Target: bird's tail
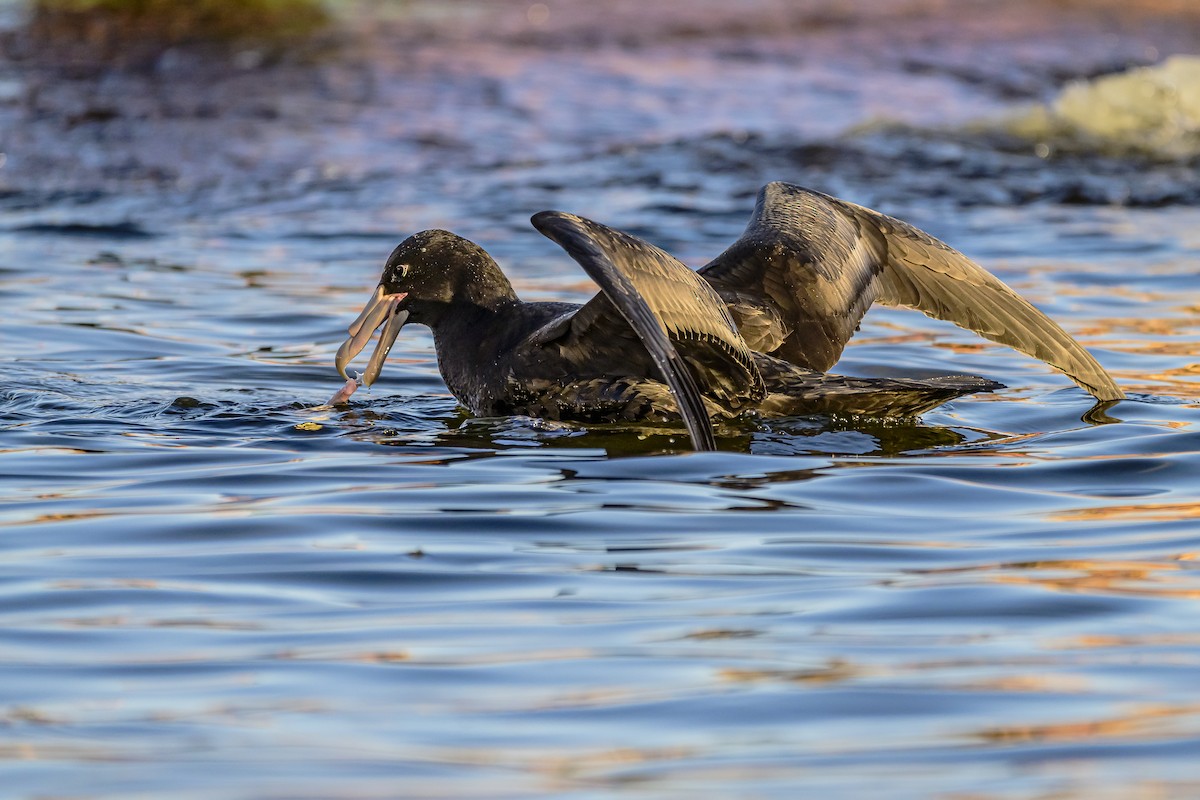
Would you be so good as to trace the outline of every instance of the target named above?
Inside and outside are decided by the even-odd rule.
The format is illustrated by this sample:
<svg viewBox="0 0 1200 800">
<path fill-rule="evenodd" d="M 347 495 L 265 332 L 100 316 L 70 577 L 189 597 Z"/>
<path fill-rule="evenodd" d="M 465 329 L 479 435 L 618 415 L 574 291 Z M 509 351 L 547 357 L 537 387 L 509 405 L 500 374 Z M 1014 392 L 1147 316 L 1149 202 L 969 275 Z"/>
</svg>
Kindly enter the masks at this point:
<svg viewBox="0 0 1200 800">
<path fill-rule="evenodd" d="M 972 376 L 943 376 L 919 379 L 883 378 L 855 378 L 794 368 L 767 376 L 768 396 L 761 407 L 764 412 L 780 416 L 819 414 L 882 417 L 914 417 L 960 396 L 1003 388 L 1002 384 L 984 378 Z"/>
</svg>

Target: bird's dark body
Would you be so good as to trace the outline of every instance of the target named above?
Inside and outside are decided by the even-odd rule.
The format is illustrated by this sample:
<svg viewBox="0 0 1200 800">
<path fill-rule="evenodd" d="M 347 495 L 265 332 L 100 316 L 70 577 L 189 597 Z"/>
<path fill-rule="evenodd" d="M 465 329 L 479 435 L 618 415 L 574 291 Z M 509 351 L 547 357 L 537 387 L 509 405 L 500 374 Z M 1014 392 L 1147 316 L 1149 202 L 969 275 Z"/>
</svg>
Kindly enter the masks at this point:
<svg viewBox="0 0 1200 800">
<path fill-rule="evenodd" d="M 593 423 L 649 420 L 662 421 L 679 420 L 678 406 L 666 383 L 653 377 L 655 366 L 631 328 L 595 346 L 591 337 L 572 335 L 570 321 L 583 305 L 559 302 L 524 302 L 505 291 L 486 304 L 452 302 L 432 326 L 440 374 L 453 395 L 473 414 L 484 416 L 519 415 Z M 705 399 L 710 418 L 729 418 L 749 412 L 768 417 L 816 414 L 891 416 L 915 416 L 960 395 L 999 388 L 996 382 L 967 376 L 919 380 L 854 378 L 823 373 L 762 353 L 752 354 L 765 385 L 760 399 L 732 404 Z"/>
<path fill-rule="evenodd" d="M 426 323 L 433 331 L 440 371 L 450 391 L 471 413 L 488 416 L 517 414 L 589 422 L 683 419 L 698 447 L 713 447 L 711 420 L 750 414 L 772 416 L 808 414 L 914 416 L 961 395 L 1000 388 L 1000 383 L 969 376 L 910 379 L 853 378 L 827 374 L 873 302 L 912 307 L 1043 359 L 1103 401 L 1121 398 L 1121 391 L 1094 358 L 1058 326 L 989 273 L 947 245 L 897 219 L 796 186 L 773 182 L 762 189 L 745 235 L 697 272 L 645 241 L 569 213 L 541 212 L 533 217 L 533 226 L 564 248 L 600 286 L 601 292 L 583 305 L 521 301 L 497 264 L 477 245 L 446 231 L 424 231 L 405 240 L 389 258 L 379 287 L 338 356 L 339 370 L 365 343 L 370 328 L 386 320 L 381 346 L 368 369 L 372 380 L 403 322 Z"/>
<path fill-rule="evenodd" d="M 636 337 L 604 348 L 571 345 L 560 336 L 546 342 L 546 328 L 583 307 L 578 304 L 554 302 L 523 302 L 513 297 L 503 297 L 489 307 L 460 304 L 432 327 L 439 369 L 448 389 L 471 413 L 482 416 L 523 415 L 590 422 L 645 419 L 678 419 L 678 412 L 666 383 L 646 377 L 653 368 Z"/>
</svg>

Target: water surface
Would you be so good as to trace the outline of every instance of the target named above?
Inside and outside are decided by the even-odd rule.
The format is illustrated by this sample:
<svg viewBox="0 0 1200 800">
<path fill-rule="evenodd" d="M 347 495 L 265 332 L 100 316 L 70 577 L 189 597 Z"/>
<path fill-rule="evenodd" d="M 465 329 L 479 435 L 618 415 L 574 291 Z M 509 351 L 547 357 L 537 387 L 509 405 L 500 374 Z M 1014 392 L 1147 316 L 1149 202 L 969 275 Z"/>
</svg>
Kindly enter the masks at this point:
<svg viewBox="0 0 1200 800">
<path fill-rule="evenodd" d="M 214 120 L 134 93 L 107 122 L 63 122 L 63 107 L 158 79 L 116 75 L 97 85 L 47 83 L 40 114 L 7 103 L 0 205 L 0 338 L 0 776 L 11 797 L 313 798 L 611 796 L 866 797 L 1183 797 L 1199 793 L 1200 599 L 1200 223 L 1194 161 L 1086 151 L 1053 141 L 1054 155 L 986 120 L 1055 95 L 1067 79 L 1166 54 L 1177 42 L 1157 17 L 1114 40 L 1066 16 L 1058 35 L 1002 28 L 932 52 L 902 23 L 889 49 L 847 48 L 882 35 L 855 17 L 812 33 L 710 32 L 654 41 L 590 41 L 576 30 L 454 48 L 437 39 L 399 55 L 405 29 L 381 28 L 366 53 L 309 68 L 234 76 L 248 87 Z M 586 300 L 592 290 L 577 267 L 526 222 L 540 208 L 572 210 L 647 237 L 696 266 L 724 248 L 745 225 L 758 185 L 776 178 L 802 183 L 909 219 L 984 263 L 1079 337 L 1131 395 L 1105 410 L 1047 366 L 910 311 L 873 309 L 837 369 L 857 375 L 975 373 L 1008 385 L 997 394 L 959 399 L 913 423 L 792 418 L 720 429 L 721 453 L 690 454 L 683 429 L 466 417 L 442 386 L 427 331 L 406 328 L 379 383 L 343 408 L 320 407 L 339 384 L 332 357 L 392 246 L 415 229 L 447 226 L 493 251 L 526 298 Z M 9 65 L 18 86 L 40 78 Z M 276 113 L 239 114 L 259 100 Z"/>
</svg>

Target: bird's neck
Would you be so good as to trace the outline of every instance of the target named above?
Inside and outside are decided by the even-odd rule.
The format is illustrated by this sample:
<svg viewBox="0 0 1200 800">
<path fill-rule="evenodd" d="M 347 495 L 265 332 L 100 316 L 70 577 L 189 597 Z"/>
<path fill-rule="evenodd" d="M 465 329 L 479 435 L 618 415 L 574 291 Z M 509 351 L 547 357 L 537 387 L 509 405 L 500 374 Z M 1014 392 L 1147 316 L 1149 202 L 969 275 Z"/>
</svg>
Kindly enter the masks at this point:
<svg viewBox="0 0 1200 800">
<path fill-rule="evenodd" d="M 514 315 L 514 307 L 522 305 L 514 295 L 508 300 L 492 298 L 486 306 L 457 301 L 442 314 L 435 325 L 431 325 L 440 372 L 448 388 L 466 406 L 477 412 L 484 402 L 499 390 L 494 384 L 503 377 L 497 369 L 501 354 L 513 346 L 514 339 L 519 333 L 510 323 L 510 317 Z"/>
</svg>

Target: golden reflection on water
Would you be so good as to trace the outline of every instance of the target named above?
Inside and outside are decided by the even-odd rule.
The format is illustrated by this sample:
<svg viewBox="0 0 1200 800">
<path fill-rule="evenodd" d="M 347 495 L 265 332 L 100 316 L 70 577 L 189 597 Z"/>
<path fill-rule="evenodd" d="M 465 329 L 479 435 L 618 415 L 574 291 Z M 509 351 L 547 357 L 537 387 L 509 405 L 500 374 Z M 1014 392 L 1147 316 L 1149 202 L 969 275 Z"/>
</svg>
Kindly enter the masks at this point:
<svg viewBox="0 0 1200 800">
<path fill-rule="evenodd" d="M 682 761 L 694 758 L 698 755 L 696 748 L 680 746 L 655 748 L 645 747 L 628 747 L 586 752 L 575 752 L 564 755 L 550 753 L 530 758 L 526 768 L 532 773 L 542 775 L 549 783 L 548 790 L 561 790 L 577 788 L 583 783 L 590 785 L 612 784 L 615 788 L 621 785 L 642 783 L 651 779 L 611 776 L 604 780 L 604 773 L 613 769 L 648 764 Z M 491 761 L 509 760 L 507 756 L 502 759 L 492 755 Z"/>
<path fill-rule="evenodd" d="M 868 676 L 872 671 L 864 665 L 856 664 L 846 660 L 836 658 L 819 667 L 792 670 L 727 668 L 719 671 L 718 675 L 721 680 L 732 683 L 753 683 L 765 681 L 806 684 L 834 684 Z"/>
<path fill-rule="evenodd" d="M 1179 722 L 1185 719 L 1187 728 L 1195 728 L 1200 719 L 1200 704 L 1175 706 L 1151 705 L 1137 707 L 1123 715 L 1106 719 L 1046 724 L 998 726 L 984 729 L 973 735 L 989 743 L 1063 742 L 1118 738 L 1143 740 L 1178 736 L 1182 733 Z"/>
<path fill-rule="evenodd" d="M 731 639 L 742 639 L 760 636 L 762 632 L 754 629 L 706 629 L 688 633 L 681 638 L 686 640 L 705 641 Z"/>
<path fill-rule="evenodd" d="M 1139 635 L 1127 634 L 1089 634 L 1062 640 L 1048 645 L 1050 649 L 1071 650 L 1124 649 L 1155 647 L 1173 647 L 1180 646 L 1193 647 L 1200 646 L 1200 633 L 1156 633 Z"/>
<path fill-rule="evenodd" d="M 1184 353 L 1192 353 L 1196 351 L 1196 343 L 1180 337 L 1186 334 L 1194 334 L 1197 325 L 1193 319 L 1181 317 L 1149 317 L 1111 318 L 1093 323 L 1079 332 L 1085 336 L 1111 336 L 1117 333 L 1134 333 L 1147 335 L 1172 337 L 1173 342 L 1162 342 L 1163 345 L 1174 344 L 1180 347 Z"/>
<path fill-rule="evenodd" d="M 1131 521 L 1179 521 L 1200 518 L 1200 501 L 1178 503 L 1152 502 L 1110 505 L 1100 507 L 1073 509 L 1056 512 L 1049 515 L 1051 520 L 1068 522 Z"/>
<path fill-rule="evenodd" d="M 1188 552 L 1164 557 L 1161 561 L 1048 560 L 913 571 L 913 575 L 981 574 L 987 583 L 1035 586 L 1055 591 L 1117 594 L 1184 599 L 1200 599 L 1200 572 L 1177 562 L 1196 560 L 1197 554 Z"/>
<path fill-rule="evenodd" d="M 1044 673 L 1028 674 L 1016 673 L 968 681 L 949 687 L 962 691 L 985 692 L 1079 694 L 1088 691 L 1091 687 L 1091 681 L 1081 675 Z"/>
<path fill-rule="evenodd" d="M 1088 348 L 1101 348 L 1131 356 L 1146 356 L 1200 358 L 1200 312 L 1195 305 L 1175 306 L 1169 304 L 1178 297 L 1155 292 L 1137 292 L 1123 291 L 1118 287 L 1106 287 L 1113 296 L 1125 296 L 1143 306 L 1138 317 L 1094 318 L 1072 328 L 1072 333 Z M 1110 365 L 1110 370 L 1119 383 L 1127 392 L 1149 394 L 1174 394 L 1190 398 L 1200 395 L 1200 361 L 1177 366 L 1160 367 L 1149 372 L 1135 367 Z M 1155 363 L 1143 358 L 1142 364 Z"/>
<path fill-rule="evenodd" d="M 1184 367 L 1166 370 L 1150 374 L 1126 377 L 1122 371 L 1118 370 L 1116 372 L 1123 387 L 1129 392 L 1149 394 L 1161 394 L 1168 393 L 1184 397 L 1195 397 L 1200 394 L 1200 381 L 1194 379 L 1190 380 L 1179 376 L 1200 376 L 1200 364 L 1189 364 Z M 1155 383 L 1144 383 L 1138 381 L 1146 377 Z"/>
<path fill-rule="evenodd" d="M 1169 597 L 1179 599 L 1200 599 L 1200 574 L 1177 573 L 1178 565 L 1155 563 L 1049 562 L 1045 564 L 1023 565 L 1027 570 L 1072 571 L 1079 574 L 1048 576 L 1033 574 L 1009 574 L 993 576 L 990 582 L 1012 585 L 1031 585 L 1056 591 L 1102 593 L 1148 597 Z M 1167 584 L 1172 580 L 1176 584 L 1184 582 L 1183 586 Z"/>
</svg>

